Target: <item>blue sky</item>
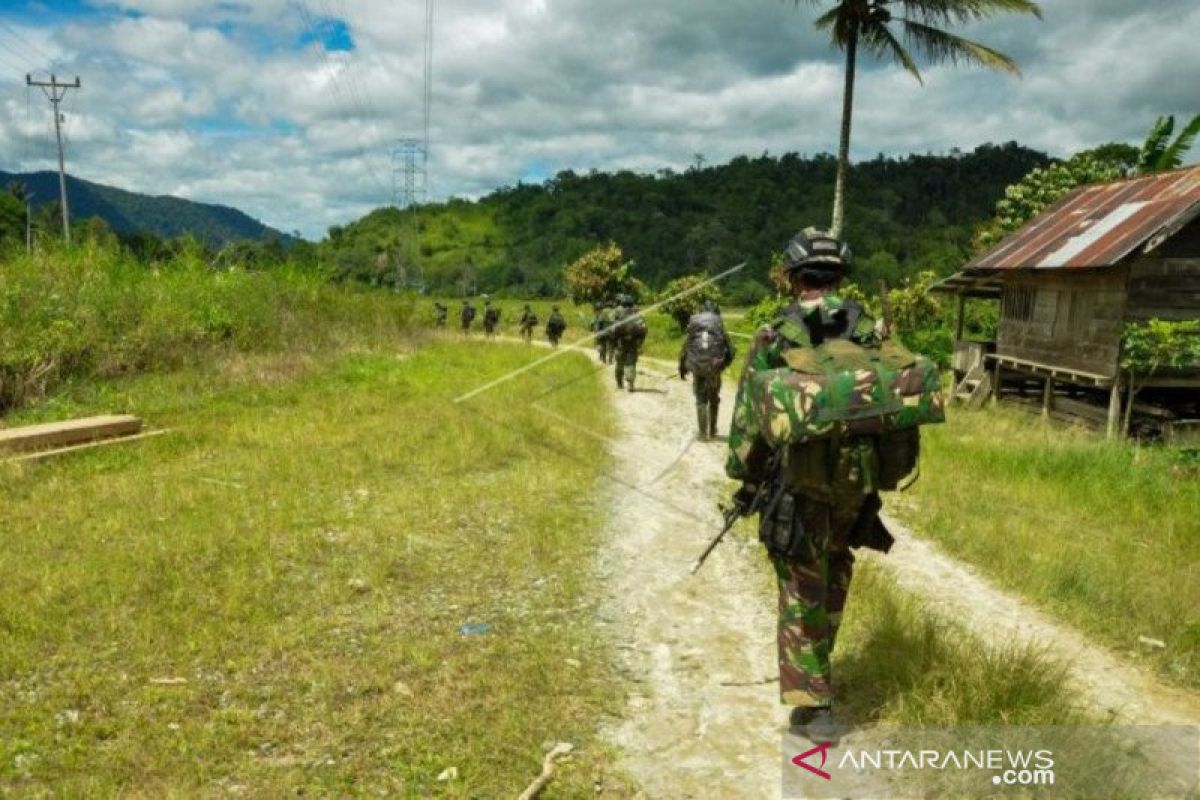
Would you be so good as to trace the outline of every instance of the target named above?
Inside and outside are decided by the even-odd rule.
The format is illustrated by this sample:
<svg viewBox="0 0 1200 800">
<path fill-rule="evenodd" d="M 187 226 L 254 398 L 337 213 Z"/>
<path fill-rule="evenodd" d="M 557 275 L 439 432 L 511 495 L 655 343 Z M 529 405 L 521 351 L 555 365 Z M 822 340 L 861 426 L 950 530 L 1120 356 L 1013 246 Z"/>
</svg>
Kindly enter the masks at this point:
<svg viewBox="0 0 1200 800">
<path fill-rule="evenodd" d="M 316 236 L 391 199 L 394 141 L 421 134 L 424 0 L 68 0 L 56 2 L 0 1 L 0 170 L 45 169 L 54 165 L 48 103 L 23 85 L 25 72 L 79 75 L 84 85 L 66 101 L 69 170 L 82 177 L 135 190 L 235 205 L 279 228 Z M 813 9 L 781 0 L 732 5 L 725 0 L 606 0 L 460 0 L 437 6 L 428 196 L 477 196 L 501 185 L 546 179 L 561 169 L 683 169 L 701 152 L 711 165 L 741 154 L 832 151 L 836 144 L 841 85 L 841 59 L 812 28 Z M 929 68 L 922 87 L 892 64 L 862 61 L 857 96 L 854 150 L 856 157 L 971 148 L 983 142 L 1019 141 L 1061 155 L 1108 140 L 1139 141 L 1158 114 L 1200 112 L 1193 78 L 1200 69 L 1193 33 L 1200 29 L 1200 5 L 1191 0 L 1049 0 L 1042 23 L 1024 16 L 992 21 L 964 31 L 1017 56 L 1025 73 L 1022 81 L 969 69 Z"/>
</svg>

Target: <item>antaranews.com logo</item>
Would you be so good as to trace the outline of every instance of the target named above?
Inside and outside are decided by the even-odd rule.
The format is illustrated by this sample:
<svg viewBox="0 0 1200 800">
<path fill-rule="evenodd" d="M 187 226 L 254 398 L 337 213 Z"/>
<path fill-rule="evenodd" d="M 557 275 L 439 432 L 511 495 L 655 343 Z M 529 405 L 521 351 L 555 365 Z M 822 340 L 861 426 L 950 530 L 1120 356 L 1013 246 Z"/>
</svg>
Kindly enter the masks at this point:
<svg viewBox="0 0 1200 800">
<path fill-rule="evenodd" d="M 783 798 L 797 798 L 1002 798 L 1035 796 L 1049 800 L 1200 800 L 1200 726 L 1088 726 L 921 728 L 882 726 L 838 730 L 831 736 L 812 739 L 791 732 L 783 738 L 781 757 Z"/>
<path fill-rule="evenodd" d="M 843 752 L 832 769 L 862 771 L 868 769 L 880 771 L 927 770 L 967 770 L 992 772 L 991 782 L 996 785 L 1017 786 L 1054 785 L 1054 758 L 1051 750 L 1003 750 L 999 749 L 974 751 L 905 750 L 889 749 L 859 750 L 849 749 Z M 826 741 L 793 757 L 791 763 L 825 780 L 830 781 L 834 778 L 826 769 L 832 742 Z M 819 764 L 810 763 L 818 758 Z"/>
</svg>

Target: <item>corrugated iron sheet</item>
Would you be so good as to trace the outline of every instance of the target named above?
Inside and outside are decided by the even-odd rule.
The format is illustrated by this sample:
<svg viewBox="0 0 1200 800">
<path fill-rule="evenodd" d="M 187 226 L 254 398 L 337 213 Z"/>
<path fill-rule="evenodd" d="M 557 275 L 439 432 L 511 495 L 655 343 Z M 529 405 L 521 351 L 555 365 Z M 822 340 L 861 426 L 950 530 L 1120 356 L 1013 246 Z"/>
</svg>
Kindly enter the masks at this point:
<svg viewBox="0 0 1200 800">
<path fill-rule="evenodd" d="M 1039 268 L 1045 269 L 1103 267 L 1112 265 L 1164 232 L 1200 213 L 1200 170 L 1199 166 L 1111 183 L 1080 188 L 966 266 L 967 270 Z"/>
</svg>

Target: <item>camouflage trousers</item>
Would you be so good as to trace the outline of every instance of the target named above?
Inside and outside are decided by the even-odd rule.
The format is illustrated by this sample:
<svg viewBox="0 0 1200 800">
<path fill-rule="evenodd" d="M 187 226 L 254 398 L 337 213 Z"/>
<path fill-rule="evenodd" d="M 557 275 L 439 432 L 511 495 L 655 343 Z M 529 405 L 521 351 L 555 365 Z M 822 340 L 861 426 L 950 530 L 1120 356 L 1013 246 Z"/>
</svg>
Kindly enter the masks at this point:
<svg viewBox="0 0 1200 800">
<path fill-rule="evenodd" d="M 795 495 L 795 519 L 790 522 L 803 532 L 803 539 L 791 556 L 772 556 L 779 591 L 777 632 L 781 703 L 791 706 L 821 707 L 830 705 L 832 700 L 831 657 L 851 581 L 854 558 L 846 539 L 858 513 L 858 506 L 842 507 Z"/>
<path fill-rule="evenodd" d="M 711 436 L 715 436 L 716 432 L 722 382 L 720 373 L 707 376 L 693 374 L 693 390 L 696 403 L 699 434 L 701 439 Z"/>
<path fill-rule="evenodd" d="M 615 358 L 615 373 L 617 385 L 628 384 L 629 387 L 633 387 L 636 377 L 636 367 L 639 354 L 637 348 L 617 346 Z"/>
</svg>

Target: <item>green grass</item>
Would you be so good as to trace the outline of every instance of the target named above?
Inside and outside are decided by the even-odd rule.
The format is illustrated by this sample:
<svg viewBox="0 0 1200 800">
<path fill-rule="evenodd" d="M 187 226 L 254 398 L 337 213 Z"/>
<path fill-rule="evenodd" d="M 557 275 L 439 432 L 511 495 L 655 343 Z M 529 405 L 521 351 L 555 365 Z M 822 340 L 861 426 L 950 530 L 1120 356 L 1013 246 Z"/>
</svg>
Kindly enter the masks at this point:
<svg viewBox="0 0 1200 800">
<path fill-rule="evenodd" d="M 591 555 L 598 543 L 591 490 L 606 460 L 602 445 L 565 430 L 517 402 L 530 390 L 568 383 L 541 403 L 603 433 L 612 427 L 610 411 L 582 358 L 566 358 L 460 406 L 451 401 L 459 392 L 529 360 L 520 346 L 485 348 L 442 343 L 403 358 L 387 352 L 240 360 L 71 389 L 58 400 L 57 410 L 108 410 L 113 401 L 175 431 L 167 437 L 29 466 L 0 465 L 0 507 L 5 509 L 0 590 L 0 793 L 21 796 L 195 796 L 241 791 L 249 795 L 513 796 L 540 770 L 543 742 L 570 741 L 580 749 L 555 777 L 555 797 L 593 796 L 595 780 L 616 781 L 594 732 L 598 717 L 621 707 L 604 640 L 593 626 Z M 460 625 L 490 624 L 487 634 L 462 635 Z M 449 766 L 458 768 L 457 780 L 436 780 Z"/>
<path fill-rule="evenodd" d="M 385 292 L 330 286 L 321 275 L 284 268 L 268 273 L 210 269 L 199 251 L 184 249 L 173 261 L 150 268 L 115 249 L 92 243 L 67 251 L 48 249 L 29 255 L 0 256 L 0 412 L 38 400 L 67 382 L 174 369 L 233 352 L 292 352 L 374 345 L 406 336 L 409 331 L 410 301 Z"/>
<path fill-rule="evenodd" d="M 1145 661 L 1182 685 L 1200 688 L 1200 473 L 1169 450 L 1106 442 L 1092 434 L 1045 423 L 1019 410 L 1002 408 L 976 413 L 954 413 L 947 424 L 926 429 L 921 477 L 909 496 L 900 496 L 897 511 L 920 533 L 938 542 L 952 555 L 974 564 L 1005 588 L 1027 596 L 1104 643 Z M 1150 652 L 1138 644 L 1139 635 L 1164 641 L 1166 649 Z"/>
<path fill-rule="evenodd" d="M 944 619 L 921 599 L 900 589 L 881 567 L 868 563 L 858 565 L 833 661 L 840 717 L 847 725 L 877 722 L 923 726 L 1024 725 L 1070 725 L 1095 721 L 1081 706 L 1063 666 L 1038 649 L 1004 642 L 982 642 L 977 635 Z"/>
</svg>

